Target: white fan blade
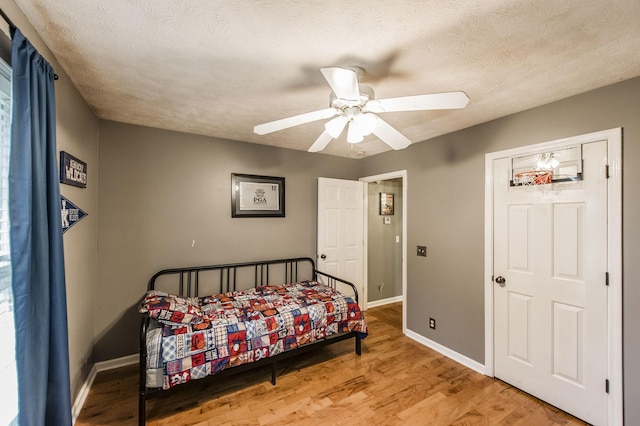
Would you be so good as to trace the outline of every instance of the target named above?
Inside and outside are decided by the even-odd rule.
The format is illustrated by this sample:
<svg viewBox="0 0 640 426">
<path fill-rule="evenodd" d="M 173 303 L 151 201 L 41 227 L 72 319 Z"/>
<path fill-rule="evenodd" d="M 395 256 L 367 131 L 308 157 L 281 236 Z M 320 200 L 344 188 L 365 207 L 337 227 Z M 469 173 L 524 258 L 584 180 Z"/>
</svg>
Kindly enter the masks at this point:
<svg viewBox="0 0 640 426">
<path fill-rule="evenodd" d="M 399 150 L 408 147 L 411 143 L 411 141 L 390 125 L 379 117 L 377 117 L 377 124 L 375 128 L 372 133 L 395 150 Z"/>
<path fill-rule="evenodd" d="M 308 150 L 308 152 L 318 152 L 323 150 L 329 143 L 333 138 L 332 137 L 329 133 L 325 130 L 312 145 Z"/>
<path fill-rule="evenodd" d="M 336 96 L 341 99 L 352 100 L 356 100 L 360 99 L 360 92 L 356 72 L 348 69 L 336 67 L 331 67 L 329 68 L 321 68 L 321 72 L 329 84 Z"/>
<path fill-rule="evenodd" d="M 266 123 L 254 126 L 254 134 L 262 135 L 311 122 L 332 117 L 339 112 L 337 109 L 331 107 L 325 109 L 307 113 L 294 116 Z"/>
<path fill-rule="evenodd" d="M 463 92 L 459 91 L 457 92 L 451 92 L 430 94 L 402 97 L 373 100 L 369 101 L 363 109 L 369 111 L 378 113 L 385 112 L 411 111 L 424 110 L 453 109 L 465 108 L 469 101 L 469 97 Z"/>
</svg>

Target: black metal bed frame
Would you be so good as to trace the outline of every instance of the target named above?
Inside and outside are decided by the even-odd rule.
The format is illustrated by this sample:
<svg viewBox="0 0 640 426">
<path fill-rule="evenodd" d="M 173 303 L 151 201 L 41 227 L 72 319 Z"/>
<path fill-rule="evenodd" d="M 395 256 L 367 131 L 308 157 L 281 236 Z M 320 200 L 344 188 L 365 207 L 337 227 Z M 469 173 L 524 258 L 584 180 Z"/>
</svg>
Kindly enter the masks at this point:
<svg viewBox="0 0 640 426">
<path fill-rule="evenodd" d="M 238 287 L 238 275 L 240 271 L 253 268 L 253 287 L 273 284 L 282 284 L 298 282 L 306 278 L 299 278 L 299 274 L 309 271 L 310 275 L 307 279 L 320 280 L 326 285 L 336 289 L 338 282 L 351 288 L 358 303 L 358 293 L 354 284 L 342 279 L 315 269 L 315 262 L 309 257 L 294 258 L 240 263 L 166 269 L 155 273 L 150 279 L 147 287 L 148 291 L 156 289 L 156 282 L 160 277 L 177 276 L 178 294 L 183 296 L 192 297 L 199 296 L 202 272 L 220 271 L 216 281 L 220 293 L 235 291 Z M 350 332 L 330 336 L 318 341 L 279 354 L 272 357 L 226 369 L 221 372 L 201 380 L 205 380 L 238 373 L 267 364 L 271 364 L 271 384 L 276 385 L 276 362 L 304 353 L 319 347 L 349 339 L 355 337 L 355 351 L 357 355 L 361 356 L 361 339 L 357 332 Z M 161 393 L 163 388 L 150 388 L 146 386 L 147 342 L 147 332 L 150 321 L 149 316 L 144 316 L 141 322 L 140 335 L 139 394 L 139 425 L 146 425 L 146 400 Z M 270 271 L 278 267 L 278 277 L 284 276 L 284 282 L 278 283 L 270 283 Z M 241 283 L 241 288 L 246 288 L 247 283 Z M 307 264 L 306 268 L 300 266 Z"/>
</svg>

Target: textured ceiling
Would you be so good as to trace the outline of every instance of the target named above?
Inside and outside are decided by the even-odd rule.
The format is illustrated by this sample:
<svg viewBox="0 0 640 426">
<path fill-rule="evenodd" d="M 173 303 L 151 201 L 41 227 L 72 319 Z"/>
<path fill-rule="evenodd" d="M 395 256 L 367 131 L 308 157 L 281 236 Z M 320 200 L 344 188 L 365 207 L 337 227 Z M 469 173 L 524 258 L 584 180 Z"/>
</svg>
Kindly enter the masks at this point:
<svg viewBox="0 0 640 426">
<path fill-rule="evenodd" d="M 98 117 L 105 119 L 248 142 L 306 150 L 323 130 L 323 122 L 315 122 L 263 136 L 253 134 L 254 125 L 328 107 L 330 90 L 318 69 L 330 66 L 360 66 L 366 70 L 361 81 L 373 86 L 377 99 L 458 90 L 466 92 L 472 101 L 464 110 L 388 113 L 381 116 L 414 143 L 640 75 L 640 0 L 518 0 L 379 0 L 229 0 L 15 0 Z M 331 142 L 324 153 L 343 156 L 373 155 L 390 149 L 373 135 L 356 145 L 348 144 L 344 136 Z"/>
</svg>

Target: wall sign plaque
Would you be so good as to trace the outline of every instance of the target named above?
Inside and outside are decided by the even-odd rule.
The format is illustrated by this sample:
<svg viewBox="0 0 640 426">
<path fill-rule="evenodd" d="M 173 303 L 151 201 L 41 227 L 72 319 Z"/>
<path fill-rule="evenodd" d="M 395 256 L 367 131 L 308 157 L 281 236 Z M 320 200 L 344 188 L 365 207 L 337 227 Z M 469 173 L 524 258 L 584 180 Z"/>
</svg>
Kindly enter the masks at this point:
<svg viewBox="0 0 640 426">
<path fill-rule="evenodd" d="M 87 180 L 87 163 L 82 161 L 75 157 L 64 151 L 61 151 L 60 156 L 60 183 L 66 184 L 82 188 L 86 188 Z"/>
</svg>

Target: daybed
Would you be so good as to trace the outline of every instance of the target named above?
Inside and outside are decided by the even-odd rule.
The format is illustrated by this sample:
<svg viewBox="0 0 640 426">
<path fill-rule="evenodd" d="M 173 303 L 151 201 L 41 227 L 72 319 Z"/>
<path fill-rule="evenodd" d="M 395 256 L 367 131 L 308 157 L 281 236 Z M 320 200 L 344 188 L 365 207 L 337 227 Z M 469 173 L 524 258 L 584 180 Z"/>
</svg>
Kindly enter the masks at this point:
<svg viewBox="0 0 640 426">
<path fill-rule="evenodd" d="M 353 284 L 315 269 L 314 261 L 310 258 L 288 259 L 169 269 L 156 272 L 149 281 L 147 292 L 140 306 L 140 312 L 144 314 L 141 324 L 140 355 L 139 424 L 145 424 L 147 399 L 177 385 L 208 376 L 232 373 L 266 364 L 271 365 L 271 383 L 276 384 L 276 361 L 298 354 L 319 346 L 354 338 L 356 355 L 361 355 L 361 339 L 367 336 L 367 325 L 359 308 L 357 290 Z"/>
</svg>

